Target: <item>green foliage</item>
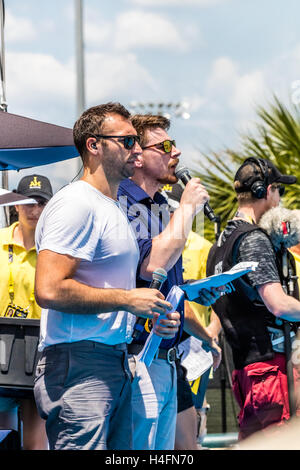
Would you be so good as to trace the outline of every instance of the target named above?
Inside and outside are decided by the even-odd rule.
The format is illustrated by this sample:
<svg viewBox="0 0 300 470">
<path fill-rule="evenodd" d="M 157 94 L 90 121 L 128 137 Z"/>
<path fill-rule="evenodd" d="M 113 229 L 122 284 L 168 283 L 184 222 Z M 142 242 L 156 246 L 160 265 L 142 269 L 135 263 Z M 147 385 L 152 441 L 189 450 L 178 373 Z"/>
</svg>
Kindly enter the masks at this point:
<svg viewBox="0 0 300 470">
<path fill-rule="evenodd" d="M 226 221 L 233 217 L 237 207 L 236 195 L 233 186 L 235 172 L 247 157 L 266 158 L 272 161 L 282 173 L 295 175 L 300 183 L 300 111 L 296 106 L 292 106 L 290 110 L 280 102 L 275 95 L 272 102 L 266 107 L 258 107 L 257 112 L 258 122 L 253 133 L 241 135 L 241 147 L 238 151 L 227 149 L 222 152 L 209 155 L 201 154 L 198 162 L 199 168 L 196 175 L 203 181 L 210 195 L 210 204 L 216 214 L 221 217 L 221 229 L 225 227 Z M 286 193 L 283 199 L 284 206 L 290 209 L 300 209 L 300 184 L 286 186 Z M 205 227 L 204 236 L 211 241 L 215 240 L 214 224 L 205 221 Z"/>
</svg>

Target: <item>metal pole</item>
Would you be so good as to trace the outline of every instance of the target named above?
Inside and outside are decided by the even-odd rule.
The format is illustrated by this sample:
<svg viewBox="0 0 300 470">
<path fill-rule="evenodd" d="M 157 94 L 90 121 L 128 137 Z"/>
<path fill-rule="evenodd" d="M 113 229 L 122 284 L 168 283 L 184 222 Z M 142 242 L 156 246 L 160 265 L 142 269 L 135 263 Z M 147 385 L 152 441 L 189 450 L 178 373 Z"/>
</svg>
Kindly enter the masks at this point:
<svg viewBox="0 0 300 470">
<path fill-rule="evenodd" d="M 85 109 L 86 106 L 85 101 L 85 73 L 84 52 L 83 11 L 83 0 L 75 0 L 75 31 L 76 53 L 76 79 L 77 81 L 76 86 L 77 88 L 76 93 L 77 97 L 76 102 L 77 106 L 76 111 L 76 119 L 80 116 Z M 80 157 L 76 158 L 77 170 L 78 172 L 75 178 L 77 179 L 80 177 L 82 170 L 82 162 Z"/>
<path fill-rule="evenodd" d="M 76 59 L 77 81 L 77 116 L 81 115 L 85 108 L 85 92 L 84 55 L 84 45 L 83 22 L 83 0 L 75 0 L 76 25 L 75 29 L 76 49 Z"/>
<path fill-rule="evenodd" d="M 5 40 L 4 35 L 5 13 L 5 9 L 4 0 L 1 0 L 0 7 L 0 27 L 1 33 L 0 40 L 1 44 L 0 55 L 0 73 L 1 83 L 0 106 L 0 110 L 5 112 L 7 111 L 6 94 L 6 88 L 5 65 Z"/>
<path fill-rule="evenodd" d="M 0 7 L 0 39 L 1 43 L 0 54 L 0 77 L 1 81 L 0 98 L 0 112 L 7 112 L 6 91 L 5 61 L 5 41 L 4 36 L 5 14 L 5 7 L 4 0 L 1 0 Z M 1 179 L 2 181 L 2 189 L 8 189 L 8 171 L 2 171 Z M 9 210 L 6 206 L 3 211 L 6 225 L 9 225 Z"/>
</svg>

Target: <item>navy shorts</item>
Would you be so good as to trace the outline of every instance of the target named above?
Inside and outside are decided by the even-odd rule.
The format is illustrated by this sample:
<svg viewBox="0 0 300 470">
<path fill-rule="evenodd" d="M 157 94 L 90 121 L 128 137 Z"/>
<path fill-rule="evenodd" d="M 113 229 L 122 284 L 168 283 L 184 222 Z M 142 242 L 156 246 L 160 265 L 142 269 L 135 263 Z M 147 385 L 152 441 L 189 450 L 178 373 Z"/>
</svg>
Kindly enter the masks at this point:
<svg viewBox="0 0 300 470">
<path fill-rule="evenodd" d="M 188 381 L 186 377 L 187 372 L 185 368 L 181 365 L 180 361 L 176 361 L 177 375 L 177 399 L 178 407 L 177 414 L 185 410 L 194 406 L 193 401 L 191 388 Z"/>
</svg>

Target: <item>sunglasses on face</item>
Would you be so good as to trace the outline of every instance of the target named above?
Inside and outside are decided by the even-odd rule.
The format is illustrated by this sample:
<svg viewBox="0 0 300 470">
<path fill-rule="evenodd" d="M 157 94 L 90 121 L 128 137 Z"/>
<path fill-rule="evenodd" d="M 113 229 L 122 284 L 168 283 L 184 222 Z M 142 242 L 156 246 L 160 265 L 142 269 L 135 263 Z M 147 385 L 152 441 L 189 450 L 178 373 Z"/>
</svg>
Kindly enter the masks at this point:
<svg viewBox="0 0 300 470">
<path fill-rule="evenodd" d="M 285 187 L 283 185 L 277 184 L 278 185 L 273 185 L 273 186 L 276 190 L 277 188 L 279 192 L 279 196 L 282 197 L 284 195 L 285 191 Z"/>
<path fill-rule="evenodd" d="M 136 142 L 140 145 L 140 136 L 136 135 L 117 136 L 113 135 L 104 135 L 96 134 L 91 137 L 95 137 L 97 139 L 116 139 L 123 144 L 125 149 L 129 150 L 133 148 Z"/>
<path fill-rule="evenodd" d="M 42 200 L 36 200 L 36 204 L 32 203 L 33 204 L 25 204 L 24 207 L 27 208 L 31 209 L 35 207 L 44 207 L 48 202 L 48 201 L 44 199 Z"/>
<path fill-rule="evenodd" d="M 175 140 L 171 140 L 167 139 L 160 143 L 142 147 L 142 149 L 145 149 L 153 147 L 163 150 L 166 153 L 170 153 L 172 149 L 172 146 L 176 147 L 176 143 Z"/>
</svg>

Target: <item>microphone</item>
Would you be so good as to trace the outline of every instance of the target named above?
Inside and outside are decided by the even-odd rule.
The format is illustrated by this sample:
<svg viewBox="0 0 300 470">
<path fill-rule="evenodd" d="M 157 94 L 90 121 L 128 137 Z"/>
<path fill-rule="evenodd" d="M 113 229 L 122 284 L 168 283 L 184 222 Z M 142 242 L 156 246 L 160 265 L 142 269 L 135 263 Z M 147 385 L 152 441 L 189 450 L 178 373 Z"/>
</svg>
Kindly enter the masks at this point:
<svg viewBox="0 0 300 470">
<path fill-rule="evenodd" d="M 157 268 L 152 274 L 152 280 L 149 287 L 151 289 L 156 289 L 160 291 L 162 286 L 164 282 L 167 278 L 167 272 L 162 268 Z M 133 339 L 135 339 L 143 332 L 145 323 L 146 323 L 147 319 L 148 318 L 145 318 L 139 317 L 136 322 L 134 326 L 134 330 L 132 336 Z"/>
<path fill-rule="evenodd" d="M 300 243 L 300 210 L 291 210 L 281 207 L 276 207 L 267 211 L 260 219 L 258 225 L 268 233 L 273 245 L 277 250 L 282 247 L 289 248 Z"/>
<path fill-rule="evenodd" d="M 186 167 L 177 167 L 175 170 L 175 174 L 177 178 L 181 180 L 184 185 L 188 185 L 187 184 L 191 179 L 191 177 L 189 171 Z M 210 221 L 215 222 L 219 219 L 218 218 L 214 213 L 208 202 L 207 201 L 204 205 L 204 212 L 205 216 L 207 216 Z"/>
</svg>

